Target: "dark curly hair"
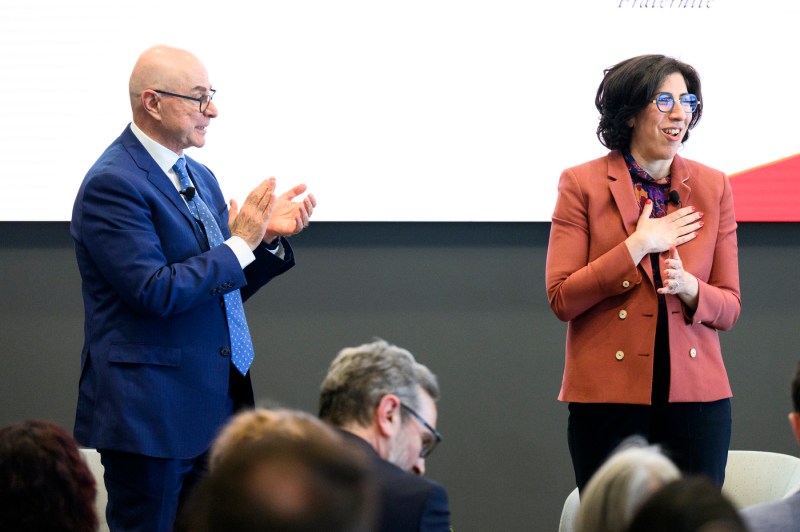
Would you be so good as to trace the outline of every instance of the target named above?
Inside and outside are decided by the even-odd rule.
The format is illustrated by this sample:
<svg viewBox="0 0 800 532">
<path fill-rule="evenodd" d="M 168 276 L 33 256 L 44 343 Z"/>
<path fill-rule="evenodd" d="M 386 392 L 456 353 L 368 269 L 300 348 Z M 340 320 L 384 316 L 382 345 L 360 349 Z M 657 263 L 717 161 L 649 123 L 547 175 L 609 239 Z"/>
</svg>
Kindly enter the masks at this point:
<svg viewBox="0 0 800 532">
<path fill-rule="evenodd" d="M 595 104 L 600 114 L 600 121 L 597 130 L 597 136 L 601 143 L 609 149 L 628 149 L 632 138 L 632 129 L 627 122 L 635 116 L 650 103 L 659 87 L 668 76 L 675 73 L 681 73 L 687 85 L 688 92 L 694 94 L 702 101 L 701 86 L 699 75 L 693 67 L 676 59 L 662 55 L 641 55 L 623 61 L 604 71 L 604 77 L 597 91 Z M 687 130 L 691 130 L 700 120 L 702 113 L 702 104 L 693 114 Z M 686 131 L 683 142 L 688 140 L 690 132 Z"/>
<path fill-rule="evenodd" d="M 67 431 L 54 423 L 43 420 L 34 420 L 8 426 L 0 430 L 0 526 L 6 531 L 94 532 L 99 524 L 95 509 L 96 486 L 91 472 L 81 455 L 75 440 Z"/>
</svg>

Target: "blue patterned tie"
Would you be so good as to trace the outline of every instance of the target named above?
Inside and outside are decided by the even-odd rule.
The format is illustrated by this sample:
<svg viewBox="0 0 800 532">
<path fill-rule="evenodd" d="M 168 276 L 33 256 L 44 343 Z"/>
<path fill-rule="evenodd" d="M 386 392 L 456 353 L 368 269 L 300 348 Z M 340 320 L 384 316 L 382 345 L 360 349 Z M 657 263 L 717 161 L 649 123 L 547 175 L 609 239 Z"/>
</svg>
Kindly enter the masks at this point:
<svg viewBox="0 0 800 532">
<path fill-rule="evenodd" d="M 254 358 L 254 351 L 244 312 L 240 291 L 238 289 L 223 295 L 228 324 L 233 364 L 242 375 L 246 375 Z M 198 220 L 204 228 L 210 248 L 216 247 L 224 242 L 224 238 L 220 228 L 207 205 L 197 193 L 192 184 L 187 173 L 185 160 L 181 157 L 177 161 L 173 167 L 180 180 L 181 191 L 194 218 Z"/>
</svg>

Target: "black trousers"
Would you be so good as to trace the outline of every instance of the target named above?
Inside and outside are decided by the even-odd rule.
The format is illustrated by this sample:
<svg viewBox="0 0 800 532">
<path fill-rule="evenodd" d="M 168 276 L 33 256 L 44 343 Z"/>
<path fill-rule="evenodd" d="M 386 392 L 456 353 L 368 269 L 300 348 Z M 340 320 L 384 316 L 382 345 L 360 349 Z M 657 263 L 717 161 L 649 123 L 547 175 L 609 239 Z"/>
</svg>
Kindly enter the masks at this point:
<svg viewBox="0 0 800 532">
<path fill-rule="evenodd" d="M 651 443 L 660 445 L 664 453 L 685 473 L 705 475 L 721 487 L 723 483 L 731 434 L 731 399 L 723 399 L 718 401 L 703 403 L 665 403 L 654 405 L 603 404 L 570 403 L 569 407 L 568 442 L 577 484 L 581 491 L 594 473 L 621 442 L 631 435 L 640 435 Z"/>
</svg>

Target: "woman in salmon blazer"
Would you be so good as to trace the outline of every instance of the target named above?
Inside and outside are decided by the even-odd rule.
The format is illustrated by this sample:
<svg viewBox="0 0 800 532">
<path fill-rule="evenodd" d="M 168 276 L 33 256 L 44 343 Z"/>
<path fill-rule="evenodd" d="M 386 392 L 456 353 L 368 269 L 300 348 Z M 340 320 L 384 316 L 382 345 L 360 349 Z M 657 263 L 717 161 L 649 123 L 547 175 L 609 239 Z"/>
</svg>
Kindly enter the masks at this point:
<svg viewBox="0 0 800 532">
<path fill-rule="evenodd" d="M 597 92 L 596 105 L 601 115 L 596 135 L 610 151 L 606 156 L 565 170 L 561 175 L 548 246 L 546 279 L 549 302 L 557 318 L 568 322 L 565 367 L 559 400 L 569 403 L 568 441 L 577 483 L 581 489 L 618 443 L 636 433 L 661 446 L 684 472 L 703 473 L 722 485 L 731 433 L 730 390 L 717 332 L 732 328 L 741 310 L 736 229 L 731 189 L 726 174 L 677 155 L 702 113 L 701 83 L 692 66 L 663 55 L 647 55 L 627 59 L 607 70 Z"/>
</svg>

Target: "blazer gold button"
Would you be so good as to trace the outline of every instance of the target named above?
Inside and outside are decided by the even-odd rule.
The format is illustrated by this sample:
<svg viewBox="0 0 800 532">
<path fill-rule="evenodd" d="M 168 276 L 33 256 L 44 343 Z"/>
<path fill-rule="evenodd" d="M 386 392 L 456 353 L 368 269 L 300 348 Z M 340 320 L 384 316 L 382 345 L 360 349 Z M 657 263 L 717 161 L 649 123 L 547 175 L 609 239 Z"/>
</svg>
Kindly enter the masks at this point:
<svg viewBox="0 0 800 532">
<path fill-rule="evenodd" d="M 616 359 L 621 361 L 622 360 L 624 359 L 624 352 L 622 351 L 617 351 L 615 355 Z"/>
<path fill-rule="evenodd" d="M 697 351 L 695 348 L 691 348 L 689 353 L 690 355 L 690 357 L 695 358 L 697 355 Z"/>
<path fill-rule="evenodd" d="M 618 315 L 620 319 L 626 319 L 628 313 L 627 312 L 625 309 L 623 309 L 619 311 Z"/>
<path fill-rule="evenodd" d="M 624 280 L 622 283 L 622 285 L 624 288 L 628 288 L 630 286 L 630 282 L 628 280 Z"/>
</svg>

